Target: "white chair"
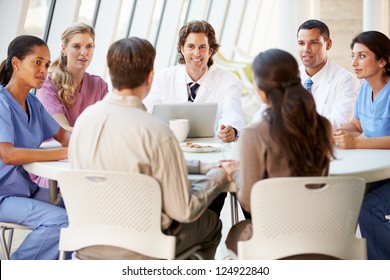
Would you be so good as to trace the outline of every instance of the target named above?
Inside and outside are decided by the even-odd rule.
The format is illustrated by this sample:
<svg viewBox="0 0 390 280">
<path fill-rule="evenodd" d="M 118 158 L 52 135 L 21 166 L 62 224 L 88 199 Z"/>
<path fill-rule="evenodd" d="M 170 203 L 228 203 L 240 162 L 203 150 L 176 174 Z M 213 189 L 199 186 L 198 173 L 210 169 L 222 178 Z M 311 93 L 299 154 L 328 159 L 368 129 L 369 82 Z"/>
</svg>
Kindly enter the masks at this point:
<svg viewBox="0 0 390 280">
<path fill-rule="evenodd" d="M 30 228 L 19 224 L 14 223 L 0 222 L 0 239 L 4 257 L 6 260 L 10 260 L 11 248 L 12 247 L 13 235 L 15 229 L 26 230 L 30 230 Z M 8 240 L 6 240 L 5 234 L 7 230 L 8 232 Z"/>
<path fill-rule="evenodd" d="M 152 258 L 162 259 L 187 258 L 201 247 L 195 246 L 180 256 L 175 256 L 175 237 L 162 234 L 161 227 L 162 198 L 159 182 L 148 175 L 119 172 L 71 170 L 62 172 L 59 176 L 58 180 L 68 215 L 69 227 L 61 230 L 59 249 L 60 249 L 60 259 L 64 259 L 65 251 L 75 251 L 87 247 L 97 245 L 104 245 L 113 246 L 133 251 Z"/>
<path fill-rule="evenodd" d="M 250 240 L 238 242 L 238 259 L 280 259 L 298 255 L 317 254 L 333 257 L 339 259 L 366 259 L 366 244 L 365 239 L 359 239 L 355 237 L 358 216 L 365 191 L 365 183 L 363 179 L 355 177 L 290 177 L 286 178 L 272 178 L 259 181 L 253 187 L 251 194 L 251 207 L 253 234 Z M 323 187 L 317 188 L 307 188 L 314 185 Z"/>
</svg>

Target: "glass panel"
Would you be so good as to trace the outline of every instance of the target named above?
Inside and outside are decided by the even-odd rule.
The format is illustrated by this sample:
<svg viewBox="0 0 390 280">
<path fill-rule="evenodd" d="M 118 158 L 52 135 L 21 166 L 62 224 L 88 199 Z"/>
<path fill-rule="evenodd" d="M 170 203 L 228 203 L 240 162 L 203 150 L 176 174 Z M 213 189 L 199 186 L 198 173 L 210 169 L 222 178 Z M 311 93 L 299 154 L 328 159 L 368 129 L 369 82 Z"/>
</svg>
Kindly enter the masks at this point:
<svg viewBox="0 0 390 280">
<path fill-rule="evenodd" d="M 78 20 L 79 22 L 83 22 L 92 26 L 93 24 L 93 20 L 97 2 L 97 0 L 82 0 L 79 12 L 79 16 Z"/>
<path fill-rule="evenodd" d="M 121 8 L 121 10 L 117 26 L 115 40 L 121 39 L 127 36 L 129 26 L 131 19 L 133 13 L 134 3 L 135 0 L 123 0 Z"/>
<path fill-rule="evenodd" d="M 185 0 L 183 4 L 180 16 L 179 25 L 178 29 L 180 29 L 182 25 L 184 25 L 187 21 L 188 16 L 189 12 L 190 1 L 189 0 Z"/>
<path fill-rule="evenodd" d="M 34 35 L 38 37 L 43 38 L 47 21 L 49 9 L 51 4 L 52 0 L 30 0 L 29 7 L 27 13 L 24 29 L 24 34 Z"/>
<path fill-rule="evenodd" d="M 161 20 L 163 10 L 165 3 L 166 0 L 156 0 L 153 14 L 152 18 L 152 22 L 148 38 L 150 42 L 154 45 L 158 33 L 159 27 Z"/>
</svg>

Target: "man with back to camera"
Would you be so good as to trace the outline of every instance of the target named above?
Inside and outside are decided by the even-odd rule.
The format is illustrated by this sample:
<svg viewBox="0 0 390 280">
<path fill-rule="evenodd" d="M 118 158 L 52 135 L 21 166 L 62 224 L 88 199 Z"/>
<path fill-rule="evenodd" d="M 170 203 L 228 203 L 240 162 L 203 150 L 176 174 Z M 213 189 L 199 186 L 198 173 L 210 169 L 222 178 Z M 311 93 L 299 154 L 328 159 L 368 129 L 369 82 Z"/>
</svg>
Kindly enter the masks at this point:
<svg viewBox="0 0 390 280">
<path fill-rule="evenodd" d="M 167 125 L 152 115 L 147 113 L 142 101 L 148 94 L 153 80 L 153 67 L 155 55 L 155 49 L 147 40 L 133 37 L 117 41 L 110 46 L 107 56 L 107 61 L 113 88 L 104 99 L 89 107 L 79 116 L 74 127 L 69 148 L 69 157 L 72 168 L 80 169 L 107 170 L 140 173 L 154 177 L 160 184 L 162 195 L 162 213 L 161 226 L 163 233 L 176 236 L 176 255 L 195 245 L 203 245 L 198 253 L 206 259 L 213 259 L 221 237 L 222 224 L 217 215 L 207 209 L 208 204 L 223 191 L 227 189 L 227 181 L 225 173 L 222 168 L 212 168 L 197 161 L 186 162 L 178 142 L 172 132 Z M 142 259 L 146 257 L 133 252 L 114 247 L 102 246 L 93 246 L 78 251 L 78 257 L 85 259 Z M 206 174 L 206 180 L 195 182 L 191 186 L 188 180 L 188 172 Z"/>
<path fill-rule="evenodd" d="M 300 68 L 300 75 L 302 83 L 306 89 L 312 93 L 316 104 L 317 112 L 328 119 L 331 123 L 335 131 L 351 120 L 359 86 L 359 81 L 353 74 L 332 62 L 327 53 L 332 46 L 329 29 L 326 24 L 318 20 L 311 19 L 302 23 L 299 27 L 297 32 L 298 52 L 303 65 Z"/>
</svg>

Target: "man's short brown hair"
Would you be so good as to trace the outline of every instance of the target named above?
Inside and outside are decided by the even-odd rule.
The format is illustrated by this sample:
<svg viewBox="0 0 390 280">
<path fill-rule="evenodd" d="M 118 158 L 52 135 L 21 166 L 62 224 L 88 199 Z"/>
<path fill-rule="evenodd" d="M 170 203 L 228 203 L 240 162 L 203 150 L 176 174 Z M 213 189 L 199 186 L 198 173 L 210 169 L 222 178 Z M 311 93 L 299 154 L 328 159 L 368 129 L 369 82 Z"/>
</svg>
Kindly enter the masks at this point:
<svg viewBox="0 0 390 280">
<path fill-rule="evenodd" d="M 132 89 L 137 87 L 144 83 L 153 67 L 156 53 L 155 49 L 147 40 L 135 37 L 130 37 L 114 42 L 110 47 L 107 54 L 107 62 L 112 84 L 113 87 L 120 90 L 123 89 L 128 88 Z"/>
</svg>

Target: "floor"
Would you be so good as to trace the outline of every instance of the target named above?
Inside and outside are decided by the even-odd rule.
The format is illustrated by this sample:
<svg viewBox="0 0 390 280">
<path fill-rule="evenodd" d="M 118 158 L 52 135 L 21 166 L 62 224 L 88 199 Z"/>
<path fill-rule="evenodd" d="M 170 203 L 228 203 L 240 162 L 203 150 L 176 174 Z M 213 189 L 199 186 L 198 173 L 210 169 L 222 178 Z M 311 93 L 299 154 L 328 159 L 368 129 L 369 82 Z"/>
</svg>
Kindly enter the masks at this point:
<svg viewBox="0 0 390 280">
<path fill-rule="evenodd" d="M 216 254 L 215 259 L 220 260 L 225 259 L 229 257 L 227 249 L 225 245 L 225 240 L 228 232 L 232 224 L 231 220 L 230 201 L 230 196 L 228 196 L 225 201 L 225 204 L 220 217 L 223 223 L 222 236 L 221 242 L 217 250 Z M 24 230 L 15 230 L 14 235 L 12 247 L 12 251 L 16 250 L 29 232 Z M 239 220 L 243 219 L 242 211 L 239 211 Z M 4 260 L 3 252 L 1 250 L 0 255 L 0 260 Z"/>
</svg>

